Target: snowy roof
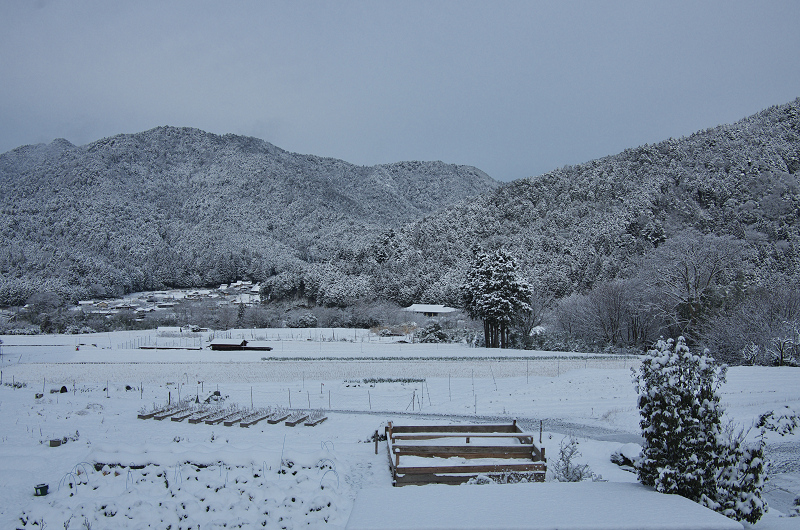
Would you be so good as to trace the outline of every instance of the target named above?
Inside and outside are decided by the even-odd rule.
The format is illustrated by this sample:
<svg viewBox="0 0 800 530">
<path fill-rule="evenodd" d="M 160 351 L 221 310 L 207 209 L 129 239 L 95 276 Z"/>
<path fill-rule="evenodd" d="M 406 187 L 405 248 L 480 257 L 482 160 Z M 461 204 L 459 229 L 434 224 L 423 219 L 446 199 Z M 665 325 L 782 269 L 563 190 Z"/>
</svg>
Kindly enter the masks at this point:
<svg viewBox="0 0 800 530">
<path fill-rule="evenodd" d="M 247 345 L 247 341 L 243 339 L 238 339 L 218 338 L 211 341 L 210 345 L 220 345 L 239 346 Z"/>
<path fill-rule="evenodd" d="M 412 305 L 404 309 L 404 311 L 419 313 L 449 313 L 456 312 L 457 309 L 449 307 L 443 305 L 431 304 L 412 304 Z"/>
<path fill-rule="evenodd" d="M 666 495 L 636 483 L 590 482 L 570 483 L 551 482 L 543 483 L 487 485 L 432 485 L 360 489 L 346 527 L 350 530 L 382 528 L 432 529 L 457 528 L 467 530 L 490 529 L 494 528 L 552 530 L 560 528 L 582 529 L 611 528 L 623 530 L 671 529 L 742 530 L 741 524 L 678 495 Z"/>
</svg>

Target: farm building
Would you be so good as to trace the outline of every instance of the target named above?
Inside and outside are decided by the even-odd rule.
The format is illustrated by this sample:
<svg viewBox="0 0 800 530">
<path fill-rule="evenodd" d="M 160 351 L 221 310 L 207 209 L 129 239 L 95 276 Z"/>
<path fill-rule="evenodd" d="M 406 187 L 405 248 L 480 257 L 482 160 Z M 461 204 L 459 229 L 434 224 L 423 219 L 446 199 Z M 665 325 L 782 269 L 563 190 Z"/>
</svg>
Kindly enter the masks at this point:
<svg viewBox="0 0 800 530">
<path fill-rule="evenodd" d="M 272 350 L 272 347 L 268 346 L 262 341 L 255 341 L 249 342 L 244 339 L 233 339 L 221 338 L 219 339 L 214 339 L 210 344 L 211 350 L 226 351 L 243 351 L 247 350 L 252 351 L 268 351 Z"/>
<path fill-rule="evenodd" d="M 243 350 L 246 346 L 248 342 L 244 339 L 235 339 L 219 338 L 211 341 L 210 346 L 212 350 L 228 351 Z"/>
<path fill-rule="evenodd" d="M 432 304 L 412 304 L 412 305 L 403 309 L 405 311 L 420 314 L 429 317 L 437 317 L 456 312 L 459 310 L 457 309 L 442 305 Z"/>
</svg>

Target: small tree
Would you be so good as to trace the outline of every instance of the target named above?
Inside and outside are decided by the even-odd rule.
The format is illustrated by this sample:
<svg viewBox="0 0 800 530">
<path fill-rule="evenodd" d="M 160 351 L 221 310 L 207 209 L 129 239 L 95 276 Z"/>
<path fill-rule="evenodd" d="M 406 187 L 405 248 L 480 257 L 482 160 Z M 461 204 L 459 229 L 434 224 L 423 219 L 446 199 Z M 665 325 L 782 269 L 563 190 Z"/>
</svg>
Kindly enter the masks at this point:
<svg viewBox="0 0 800 530">
<path fill-rule="evenodd" d="M 516 263 L 510 254 L 500 248 L 491 253 L 476 250 L 474 261 L 467 272 L 465 284 L 462 288 L 462 298 L 465 309 L 471 318 L 483 320 L 486 347 L 504 348 L 509 346 L 511 325 L 520 311 L 530 310 L 529 301 L 532 295 L 531 287 L 519 276 Z"/>
<path fill-rule="evenodd" d="M 574 460 L 582 455 L 578 448 L 578 440 L 571 436 L 563 438 L 560 444 L 559 458 L 552 464 L 552 470 L 554 479 L 559 482 L 580 482 L 592 477 L 593 475 L 588 464 L 577 464 Z"/>
<path fill-rule="evenodd" d="M 733 428 L 723 429 L 722 424 L 722 409 L 717 391 L 725 379 L 726 367 L 718 365 L 709 355 L 692 355 L 682 336 L 676 341 L 659 341 L 643 360 L 639 373 L 634 375 L 641 418 L 640 423 L 645 441 L 641 458 L 637 464 L 638 477 L 643 484 L 655 487 L 660 492 L 678 494 L 700 503 L 733 519 L 755 523 L 765 511 L 766 505 L 761 495 L 765 476 L 763 444 L 746 445 L 744 433 L 735 434 Z"/>
</svg>

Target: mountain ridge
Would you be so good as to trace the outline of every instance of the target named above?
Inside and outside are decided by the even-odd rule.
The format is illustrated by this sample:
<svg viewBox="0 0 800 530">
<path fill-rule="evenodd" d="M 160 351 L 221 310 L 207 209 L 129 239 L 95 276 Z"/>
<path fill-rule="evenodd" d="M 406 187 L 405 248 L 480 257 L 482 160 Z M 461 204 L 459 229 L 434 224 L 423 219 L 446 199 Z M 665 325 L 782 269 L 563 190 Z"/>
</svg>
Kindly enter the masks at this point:
<svg viewBox="0 0 800 530">
<path fill-rule="evenodd" d="M 362 167 L 337 159 L 291 153 L 260 139 L 229 134 L 221 136 L 190 128 L 158 127 L 140 133 L 115 135 L 78 147 L 60 138 L 48 144 L 24 146 L 0 155 L 0 210 L 5 228 L 0 236 L 6 251 L 0 258 L 5 289 L 0 289 L 0 303 L 8 302 L 13 283 L 27 278 L 28 288 L 16 290 L 16 303 L 34 288 L 30 283 L 56 283 L 63 296 L 71 298 L 92 292 L 114 294 L 133 289 L 220 283 L 241 278 L 259 279 L 277 266 L 274 261 L 321 261 L 344 248 L 356 248 L 372 233 L 423 217 L 447 204 L 495 187 L 499 184 L 477 168 L 439 162 L 402 162 Z M 77 247 L 60 258 L 70 262 L 66 269 L 53 269 L 50 256 L 64 253 L 67 240 Z M 87 270 L 78 262 L 97 262 Z M 99 274 L 101 281 L 81 277 Z M 110 279 L 104 268 L 112 270 Z"/>
</svg>

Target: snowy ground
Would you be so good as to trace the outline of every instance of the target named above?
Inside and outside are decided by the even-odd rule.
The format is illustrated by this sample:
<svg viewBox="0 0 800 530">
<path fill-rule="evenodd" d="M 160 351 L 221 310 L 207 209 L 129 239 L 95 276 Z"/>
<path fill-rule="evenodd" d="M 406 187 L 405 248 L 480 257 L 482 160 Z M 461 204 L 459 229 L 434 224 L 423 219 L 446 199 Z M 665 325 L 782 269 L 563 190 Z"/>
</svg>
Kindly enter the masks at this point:
<svg viewBox="0 0 800 530">
<path fill-rule="evenodd" d="M 232 331 L 250 340 L 269 340 L 275 349 L 269 352 L 218 352 L 207 350 L 141 350 L 137 346 L 190 347 L 207 344 L 208 336 L 158 336 L 154 331 L 72 336 L 5 336 L 0 361 L 0 528 L 62 528 L 68 519 L 73 530 L 89 522 L 93 528 L 152 528 L 345 527 L 358 491 L 390 485 L 385 447 L 376 455 L 369 437 L 388 422 L 445 422 L 519 419 L 526 430 L 544 429 L 542 441 L 550 460 L 557 455 L 560 442 L 569 434 L 578 437 L 583 461 L 609 482 L 635 482 L 635 476 L 609 462 L 609 455 L 624 443 L 638 440 L 638 415 L 629 371 L 639 363 L 633 358 L 467 348 L 459 345 L 399 344 L 355 330 L 279 330 Z M 204 398 L 217 389 L 231 404 L 329 410 L 327 421 L 315 427 L 258 424 L 249 428 L 136 419 L 139 410 L 186 397 Z M 732 418 L 746 426 L 762 412 L 787 406 L 800 410 L 800 369 L 732 368 L 721 396 Z M 798 519 L 777 518 L 800 491 L 800 436 L 770 439 L 769 450 L 778 471 L 768 487 L 773 510 L 756 528 L 799 527 Z M 49 483 L 49 495 L 34 497 L 34 485 Z M 50 439 L 68 439 L 61 447 L 49 447 Z M 50 394 L 63 385 L 69 392 Z"/>
</svg>

